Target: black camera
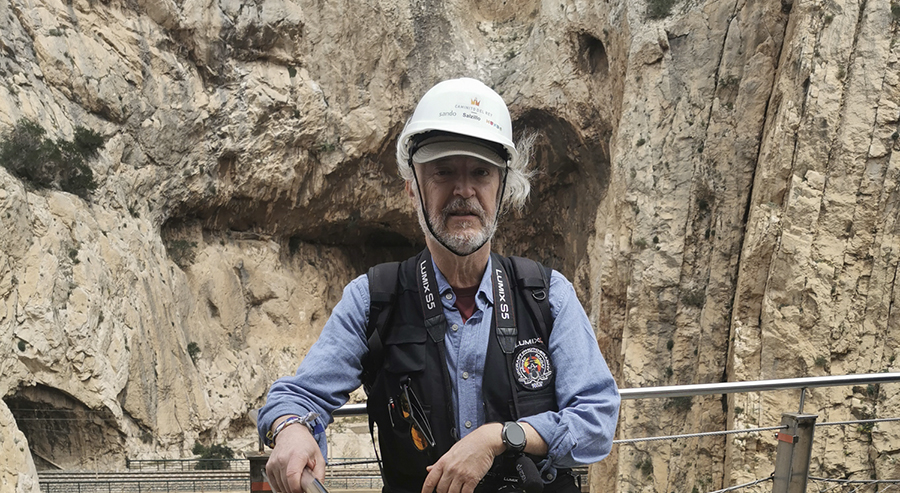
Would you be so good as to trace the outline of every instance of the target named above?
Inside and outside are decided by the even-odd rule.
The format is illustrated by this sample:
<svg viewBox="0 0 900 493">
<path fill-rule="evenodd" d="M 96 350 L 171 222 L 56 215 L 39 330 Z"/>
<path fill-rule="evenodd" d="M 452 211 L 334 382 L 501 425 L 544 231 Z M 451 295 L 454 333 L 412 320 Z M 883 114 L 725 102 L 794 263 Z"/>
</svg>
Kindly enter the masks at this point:
<svg viewBox="0 0 900 493">
<path fill-rule="evenodd" d="M 476 493 L 480 492 L 515 493 L 543 493 L 543 484 L 540 475 L 534 462 L 522 452 L 504 461 L 504 474 L 489 474 L 476 489 Z"/>
</svg>

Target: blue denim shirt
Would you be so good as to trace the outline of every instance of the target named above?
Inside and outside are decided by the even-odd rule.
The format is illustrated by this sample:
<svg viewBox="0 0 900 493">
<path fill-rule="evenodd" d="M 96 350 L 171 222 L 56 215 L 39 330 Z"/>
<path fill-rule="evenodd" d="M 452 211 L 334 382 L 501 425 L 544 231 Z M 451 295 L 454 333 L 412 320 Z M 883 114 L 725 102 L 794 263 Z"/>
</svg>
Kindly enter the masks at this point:
<svg viewBox="0 0 900 493">
<path fill-rule="evenodd" d="M 559 411 L 542 413 L 520 419 L 532 425 L 549 446 L 548 459 L 542 466 L 542 476 L 555 473 L 557 467 L 569 467 L 596 462 L 607 456 L 610 451 L 617 421 L 620 399 L 617 387 L 598 347 L 595 334 L 570 282 L 557 271 L 552 271 L 549 298 L 554 324 L 548 344 L 549 353 L 556 372 L 556 392 Z M 265 406 L 259 411 L 258 422 L 259 433 L 263 436 L 277 418 L 287 414 L 304 415 L 311 410 L 320 414 L 320 424 L 327 426 L 333 421 L 332 412 L 347 402 L 350 393 L 361 385 L 362 357 L 367 351 L 366 329 L 370 302 L 367 276 L 361 275 L 345 287 L 341 301 L 336 305 L 320 336 L 300 365 L 295 375 L 277 380 L 270 389 Z M 476 295 L 476 310 L 465 323 L 454 305 L 455 296 L 449 284 L 435 265 L 435 271 L 448 326 L 445 341 L 452 386 L 452 395 L 459 435 L 463 437 L 484 423 L 482 383 L 493 305 L 490 260 Z M 327 444 L 323 433 L 316 437 L 326 458 Z"/>
</svg>

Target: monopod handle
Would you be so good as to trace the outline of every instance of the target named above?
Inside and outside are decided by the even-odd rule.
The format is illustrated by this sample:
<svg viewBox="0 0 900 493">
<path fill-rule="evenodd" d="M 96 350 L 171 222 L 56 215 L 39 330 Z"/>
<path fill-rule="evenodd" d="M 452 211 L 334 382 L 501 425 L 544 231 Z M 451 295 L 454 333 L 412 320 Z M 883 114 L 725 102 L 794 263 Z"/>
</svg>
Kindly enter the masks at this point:
<svg viewBox="0 0 900 493">
<path fill-rule="evenodd" d="M 312 472 L 309 468 L 305 468 L 301 476 L 301 485 L 305 493 L 328 493 L 328 491 L 318 479 L 314 477 Z"/>
</svg>

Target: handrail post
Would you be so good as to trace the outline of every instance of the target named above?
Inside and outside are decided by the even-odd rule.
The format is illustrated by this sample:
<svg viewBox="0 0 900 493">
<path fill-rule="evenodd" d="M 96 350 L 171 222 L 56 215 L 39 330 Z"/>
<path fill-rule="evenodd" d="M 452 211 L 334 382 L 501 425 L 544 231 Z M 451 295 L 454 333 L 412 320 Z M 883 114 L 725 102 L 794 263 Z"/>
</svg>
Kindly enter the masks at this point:
<svg viewBox="0 0 900 493">
<path fill-rule="evenodd" d="M 787 427 L 786 431 L 777 433 L 777 451 L 772 493 L 805 493 L 807 484 L 815 424 L 818 415 L 812 415 L 797 413 L 783 413 L 781 424 Z"/>
<path fill-rule="evenodd" d="M 248 456 L 250 468 L 250 493 L 260 493 L 272 491 L 265 473 L 265 469 L 269 455 L 267 454 L 262 454 L 254 455 L 252 454 Z"/>
</svg>

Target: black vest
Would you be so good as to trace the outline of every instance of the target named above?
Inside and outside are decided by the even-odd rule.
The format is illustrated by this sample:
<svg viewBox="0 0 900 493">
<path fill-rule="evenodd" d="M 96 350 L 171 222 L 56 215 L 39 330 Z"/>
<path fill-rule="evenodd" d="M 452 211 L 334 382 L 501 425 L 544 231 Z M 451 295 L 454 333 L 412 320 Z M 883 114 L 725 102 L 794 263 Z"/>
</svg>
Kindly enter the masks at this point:
<svg viewBox="0 0 900 493">
<path fill-rule="evenodd" d="M 427 474 L 426 466 L 431 465 L 457 441 L 455 417 L 452 406 L 442 337 L 447 324 L 443 319 L 426 321 L 419 293 L 420 265 L 424 259 L 431 262 L 426 250 L 416 256 L 386 269 L 397 269 L 397 282 L 393 293 L 372 292 L 369 331 L 370 353 L 364 363 L 364 380 L 368 395 L 367 407 L 370 423 L 378 424 L 384 491 L 394 493 L 419 492 Z M 484 314 L 492 319 L 484 372 L 483 391 L 486 422 L 504 422 L 550 410 L 556 411 L 555 374 L 547 346 L 552 324 L 547 299 L 550 271 L 539 264 L 525 259 L 511 259 L 492 254 L 492 267 L 503 266 L 509 285 L 506 292 L 512 294 L 516 324 L 518 329 L 514 348 L 509 355 L 503 352 L 492 313 Z M 398 417 L 397 404 L 405 385 L 417 396 L 433 433 L 435 446 L 419 451 L 410 435 L 410 423 Z M 571 475 L 559 470 L 557 480 L 545 488 L 545 492 L 578 490 Z M 485 479 L 514 475 L 510 458 L 500 456 Z M 370 292 L 376 274 L 380 265 L 369 271 Z M 373 330 L 379 316 L 383 325 L 382 330 Z M 537 268 L 523 269 L 523 262 L 528 262 Z M 481 492 L 496 489 L 482 485 Z"/>
</svg>

